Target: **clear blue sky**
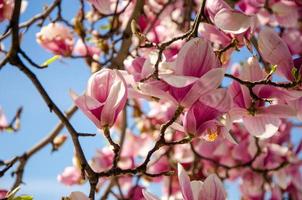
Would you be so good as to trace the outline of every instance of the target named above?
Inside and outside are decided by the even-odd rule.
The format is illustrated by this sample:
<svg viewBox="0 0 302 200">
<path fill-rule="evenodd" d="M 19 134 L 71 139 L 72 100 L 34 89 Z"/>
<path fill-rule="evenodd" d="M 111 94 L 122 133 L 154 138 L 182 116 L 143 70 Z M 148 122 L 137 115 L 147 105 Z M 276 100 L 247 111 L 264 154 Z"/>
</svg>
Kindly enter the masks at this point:
<svg viewBox="0 0 302 200">
<path fill-rule="evenodd" d="M 12 118 L 16 110 L 20 106 L 24 106 L 24 111 L 22 114 L 21 129 L 18 133 L 12 134 L 4 133 L 0 134 L 0 159 L 8 159 L 21 154 L 49 133 L 58 122 L 57 117 L 52 113 L 50 113 L 48 108 L 27 77 L 17 69 L 8 65 L 0 71 L 0 104 L 7 115 L 8 119 Z M 70 191 L 81 190 L 88 194 L 88 187 L 67 187 L 57 182 L 56 178 L 58 174 L 62 172 L 65 167 L 72 165 L 73 145 L 69 139 L 59 152 L 50 153 L 51 147 L 50 145 L 30 159 L 25 169 L 24 180 L 26 184 L 22 186 L 20 193 L 33 195 L 37 199 L 51 200 L 58 199 L 64 195 L 68 195 Z M 89 78 L 90 72 L 83 62 L 78 60 L 63 59 L 52 64 L 47 69 L 41 70 L 33 69 L 49 94 L 60 109 L 65 110 L 72 104 L 68 92 L 71 88 L 79 93 L 85 89 L 87 80 Z M 35 40 L 35 35 L 39 30 L 39 28 L 31 28 L 25 36 L 22 43 L 22 48 L 29 53 L 29 56 L 39 63 L 41 63 L 53 56 L 38 45 Z M 103 138 L 100 134 L 93 138 L 82 138 L 81 141 L 85 150 L 88 160 L 94 155 L 96 149 L 104 146 Z M 96 132 L 96 128 L 82 113 L 78 112 L 71 121 L 75 128 L 80 132 Z M 41 12 L 43 5 L 52 1 L 29 1 L 28 8 L 22 16 L 21 22 L 28 19 L 37 13 Z M 63 8 L 67 17 L 73 16 L 76 12 L 78 6 L 77 1 L 64 1 Z M 0 179 L 0 188 L 11 188 L 12 180 L 9 175 Z M 235 188 L 237 186 L 228 186 L 229 192 L 229 199 L 239 199 L 238 192 Z M 244 50 L 240 57 L 237 55 L 233 57 L 234 61 L 242 60 L 248 57 L 248 53 Z M 0 31 L 3 32 L 4 25 L 0 24 Z M 154 187 L 155 192 L 159 193 L 159 187 Z M 5 43 L 5 47 L 9 47 L 9 43 Z M 65 129 L 62 133 L 68 133 Z"/>
</svg>

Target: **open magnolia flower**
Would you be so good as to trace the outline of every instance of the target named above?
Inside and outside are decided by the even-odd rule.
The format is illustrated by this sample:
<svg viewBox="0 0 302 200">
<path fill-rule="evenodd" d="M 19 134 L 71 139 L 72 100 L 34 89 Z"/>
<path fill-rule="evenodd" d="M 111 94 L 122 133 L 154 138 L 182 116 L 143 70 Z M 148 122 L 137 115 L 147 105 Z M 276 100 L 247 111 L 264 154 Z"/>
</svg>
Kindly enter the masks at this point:
<svg viewBox="0 0 302 200">
<path fill-rule="evenodd" d="M 226 193 L 223 187 L 223 185 L 219 178 L 214 174 L 209 175 L 205 180 L 204 182 L 200 181 L 191 181 L 190 183 L 190 179 L 186 172 L 183 168 L 181 164 L 178 164 L 178 178 L 181 191 L 184 200 L 225 200 L 226 198 Z M 144 197 L 148 200 L 158 200 L 159 198 L 145 190 L 143 190 Z"/>
<path fill-rule="evenodd" d="M 88 82 L 87 90 L 85 95 L 79 96 L 75 94 L 75 93 L 71 91 L 71 96 L 75 103 L 84 113 L 97 127 L 101 129 L 108 126 L 111 127 L 115 122 L 119 114 L 125 106 L 127 99 L 127 88 L 126 83 L 123 77 L 118 70 L 114 70 L 106 69 L 102 69 L 91 76 Z"/>
<path fill-rule="evenodd" d="M 51 23 L 46 26 L 43 27 L 40 32 L 36 34 L 36 37 L 37 41 L 41 46 L 55 54 L 64 56 L 68 56 L 71 55 L 73 48 L 74 44 L 73 35 L 71 31 L 67 27 L 62 24 L 58 23 Z"/>
<path fill-rule="evenodd" d="M 209 141 L 213 141 L 219 136 L 217 135 L 222 135 L 227 136 L 229 130 L 221 121 L 222 116 L 226 113 L 231 109 L 232 101 L 231 97 L 225 89 L 220 88 L 211 92 L 210 94 L 203 96 L 191 106 L 189 110 L 185 113 L 184 122 L 184 128 L 185 132 L 191 135 L 196 135 L 205 139 Z"/>
<path fill-rule="evenodd" d="M 233 98 L 233 107 L 230 112 L 231 118 L 234 121 L 241 119 L 246 129 L 253 135 L 260 138 L 268 138 L 276 133 L 281 123 L 281 118 L 295 117 L 296 111 L 289 105 L 282 103 L 282 99 L 292 100 L 297 99 L 302 95 L 302 93 L 297 91 L 285 91 L 281 89 L 271 86 L 261 85 L 256 86 L 253 90 L 254 94 L 258 97 L 263 99 L 278 100 L 277 103 L 272 104 L 268 106 L 264 101 L 253 103 L 253 99 L 247 87 L 239 84 L 238 82 L 234 81 L 228 90 Z M 264 71 L 260 67 L 256 57 L 250 57 L 247 62 L 241 68 L 239 78 L 243 80 L 253 81 L 257 81 L 265 79 L 266 75 Z"/>
<path fill-rule="evenodd" d="M 144 94 L 159 98 L 159 99 L 171 101 L 173 104 L 182 106 L 188 108 L 202 96 L 207 94 L 219 86 L 224 76 L 224 69 L 219 67 L 220 65 L 210 45 L 210 43 L 200 38 L 194 38 L 186 43 L 181 49 L 177 56 L 172 69 L 173 73 L 164 74 L 160 74 L 160 81 L 155 80 L 140 84 L 139 87 Z"/>
</svg>

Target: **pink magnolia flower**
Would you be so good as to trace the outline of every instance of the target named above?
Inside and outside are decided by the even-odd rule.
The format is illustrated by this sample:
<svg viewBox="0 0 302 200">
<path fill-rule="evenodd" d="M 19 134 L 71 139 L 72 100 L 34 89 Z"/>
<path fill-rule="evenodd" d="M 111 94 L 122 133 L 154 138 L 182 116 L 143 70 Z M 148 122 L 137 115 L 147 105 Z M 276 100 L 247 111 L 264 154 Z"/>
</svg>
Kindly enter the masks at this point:
<svg viewBox="0 0 302 200">
<path fill-rule="evenodd" d="M 289 80 L 293 80 L 293 75 L 292 77 L 291 71 L 294 65 L 293 62 L 290 52 L 287 45 L 286 44 L 279 36 L 276 32 L 269 28 L 265 28 L 261 30 L 259 34 L 258 41 L 259 50 L 264 60 L 268 62 L 273 65 L 277 65 L 277 73 L 281 75 Z"/>
<path fill-rule="evenodd" d="M 226 193 L 223 187 L 222 183 L 216 175 L 214 174 L 209 175 L 204 182 L 200 181 L 191 181 L 190 183 L 190 179 L 186 172 L 183 168 L 181 164 L 178 164 L 178 178 L 181 192 L 184 199 L 185 200 L 225 200 L 226 198 Z M 158 200 L 158 198 L 145 190 L 143 190 L 143 194 L 146 199 L 147 200 Z"/>
<path fill-rule="evenodd" d="M 232 102 L 231 97 L 225 89 L 220 88 L 220 89 L 213 90 L 209 95 L 203 96 L 190 107 L 190 108 L 186 113 L 184 119 L 184 128 L 187 133 L 192 135 L 196 135 L 205 139 L 209 141 L 214 141 L 218 135 L 227 135 L 228 129 L 220 122 L 220 118 L 222 118 L 222 115 L 226 113 L 230 110 Z"/>
<path fill-rule="evenodd" d="M 227 3 L 222 0 L 214 0 L 210 1 L 206 1 L 206 10 L 209 16 L 211 21 L 220 29 L 226 33 L 232 34 L 236 34 L 235 35 L 244 33 L 251 28 L 252 28 L 253 24 L 254 24 L 253 17 L 247 15 L 239 11 L 232 9 Z"/>
<path fill-rule="evenodd" d="M 44 48 L 52 52 L 52 53 L 64 56 L 68 56 L 71 55 L 73 48 L 74 44 L 73 35 L 71 31 L 66 27 L 62 24 L 58 23 L 51 23 L 46 26 L 42 27 L 42 28 L 39 33 L 36 34 L 36 38 L 38 43 Z"/>
<path fill-rule="evenodd" d="M 258 102 L 253 105 L 252 104 L 253 99 L 251 97 L 247 87 L 239 84 L 238 82 L 234 81 L 228 90 L 233 98 L 234 105 L 230 112 L 231 120 L 242 120 L 243 124 L 250 134 L 262 138 L 269 138 L 277 132 L 279 127 L 281 123 L 281 118 L 285 118 L 295 116 L 296 112 L 288 105 L 284 104 L 274 104 L 267 107 L 264 102 Z M 239 77 L 240 79 L 250 81 L 256 81 L 265 79 L 266 75 L 264 71 L 260 67 L 256 57 L 250 57 L 245 65 L 241 69 Z M 290 94 L 285 91 L 272 87 L 263 85 L 259 85 L 252 90 L 258 97 L 268 99 L 276 98 L 280 99 L 285 98 L 297 98 L 295 97 L 291 97 Z"/>
<path fill-rule="evenodd" d="M 84 113 L 98 128 L 102 128 L 108 126 L 112 126 L 115 122 L 119 113 L 121 112 L 125 105 L 127 100 L 127 86 L 123 77 L 119 71 L 115 70 L 106 69 L 102 69 L 91 76 L 88 82 L 87 91 L 85 95 L 79 96 L 72 92 L 71 91 L 71 96 L 76 104 Z"/>
<path fill-rule="evenodd" d="M 181 105 L 188 108 L 203 95 L 207 94 L 219 86 L 224 76 L 224 69 L 219 68 L 219 63 L 209 43 L 199 38 L 194 38 L 186 43 L 181 49 L 176 59 L 171 73 L 164 74 L 160 74 L 161 81 L 156 80 L 140 84 L 139 86 L 142 92 L 148 95 L 162 99 L 171 101 L 175 105 Z"/>
<path fill-rule="evenodd" d="M 65 185 L 69 185 L 69 186 L 77 184 L 80 184 L 82 181 L 81 170 L 78 168 L 74 166 L 70 166 L 65 168 L 62 174 L 58 175 L 57 180 Z"/>
</svg>

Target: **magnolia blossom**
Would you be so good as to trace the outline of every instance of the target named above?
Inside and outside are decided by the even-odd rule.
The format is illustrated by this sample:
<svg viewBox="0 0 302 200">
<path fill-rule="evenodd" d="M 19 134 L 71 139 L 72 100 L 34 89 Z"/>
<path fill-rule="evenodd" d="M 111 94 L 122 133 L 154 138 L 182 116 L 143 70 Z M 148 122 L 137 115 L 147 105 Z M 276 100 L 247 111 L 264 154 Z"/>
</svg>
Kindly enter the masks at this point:
<svg viewBox="0 0 302 200">
<path fill-rule="evenodd" d="M 88 83 L 86 94 L 79 96 L 72 92 L 71 91 L 71 96 L 75 103 L 94 124 L 100 129 L 107 126 L 112 126 L 115 122 L 119 113 L 123 110 L 127 100 L 127 86 L 123 77 L 119 71 L 115 70 L 106 69 L 102 69 L 91 76 Z"/>
<path fill-rule="evenodd" d="M 186 132 L 190 134 L 196 135 L 205 139 L 211 141 L 215 140 L 219 134 L 226 135 L 228 131 L 220 121 L 220 118 L 222 118 L 222 115 L 229 111 L 231 107 L 232 101 L 231 97 L 225 89 L 220 88 L 215 90 L 211 93 L 205 96 L 201 97 L 198 101 L 194 103 L 186 113 L 184 119 L 184 127 Z"/>
<path fill-rule="evenodd" d="M 264 102 L 251 103 L 253 100 L 247 87 L 239 84 L 238 82 L 234 81 L 230 87 L 229 91 L 233 98 L 234 103 L 234 107 L 231 109 L 230 113 L 232 120 L 236 120 L 241 119 L 246 129 L 253 135 L 262 138 L 268 138 L 276 133 L 281 122 L 280 118 L 284 118 L 291 117 L 296 115 L 295 111 L 288 105 L 284 104 L 274 104 L 267 107 Z M 239 77 L 241 80 L 256 81 L 265 79 L 266 75 L 264 71 L 260 67 L 256 57 L 250 57 L 245 65 L 241 69 Z M 273 87 L 262 85 L 258 85 L 260 86 L 255 87 L 253 91 L 259 98 L 270 99 L 281 99 L 298 98 L 294 94 L 292 97 L 291 94 L 278 89 Z"/>
<path fill-rule="evenodd" d="M 178 178 L 181 192 L 184 200 L 225 200 L 226 198 L 226 193 L 221 182 L 218 177 L 214 174 L 209 175 L 204 182 L 200 181 L 191 181 L 190 183 L 190 179 L 186 172 L 183 168 L 181 164 L 178 164 Z M 143 194 L 146 199 L 147 200 L 157 200 L 158 198 L 154 195 L 150 193 L 145 190 L 143 190 Z"/>
<path fill-rule="evenodd" d="M 69 185 L 69 186 L 82 183 L 82 179 L 81 170 L 75 166 L 70 166 L 65 168 L 62 174 L 58 175 L 57 180 L 65 185 Z"/>
<path fill-rule="evenodd" d="M 276 32 L 269 28 L 265 28 L 261 30 L 259 34 L 258 41 L 259 50 L 264 60 L 268 62 L 273 65 L 277 65 L 277 73 L 278 73 L 289 80 L 293 80 L 293 77 L 291 71 L 294 65 L 291 56 L 290 52 L 287 45 L 286 44 L 279 36 Z"/>
<path fill-rule="evenodd" d="M 44 48 L 52 52 L 52 53 L 64 56 L 68 56 L 71 55 L 73 48 L 74 43 L 73 36 L 72 32 L 66 27 L 62 24 L 58 23 L 51 23 L 46 26 L 42 27 L 42 28 L 39 33 L 36 34 L 36 38 L 38 43 Z"/>
<path fill-rule="evenodd" d="M 151 81 L 146 83 L 140 84 L 140 88 L 143 93 L 161 99 L 170 101 L 176 105 L 181 105 L 188 108 L 203 95 L 207 94 L 219 86 L 224 76 L 224 69 L 219 68 L 219 63 L 209 43 L 199 38 L 194 38 L 186 43 L 179 52 L 172 68 L 171 67 L 172 73 L 160 74 L 160 79 L 163 81 Z"/>
</svg>

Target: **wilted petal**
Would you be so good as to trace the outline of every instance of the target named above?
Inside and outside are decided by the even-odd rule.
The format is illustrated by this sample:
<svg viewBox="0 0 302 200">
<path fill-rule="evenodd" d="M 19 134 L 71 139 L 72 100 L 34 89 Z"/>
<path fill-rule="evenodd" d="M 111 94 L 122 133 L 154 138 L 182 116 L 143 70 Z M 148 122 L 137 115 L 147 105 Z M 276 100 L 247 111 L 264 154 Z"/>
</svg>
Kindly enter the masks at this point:
<svg viewBox="0 0 302 200">
<path fill-rule="evenodd" d="M 223 185 L 219 178 L 214 174 L 212 174 L 208 176 L 204 182 L 202 189 L 200 193 L 200 199 L 198 200 L 225 200 L 226 198 L 226 193 L 224 189 Z"/>
<path fill-rule="evenodd" d="M 214 20 L 214 24 L 219 28 L 225 32 L 227 33 L 238 34 L 244 33 L 246 31 L 251 27 L 252 23 L 252 17 L 245 15 L 245 14 L 235 10 L 228 9 L 225 9 L 221 10 L 215 15 Z"/>
<path fill-rule="evenodd" d="M 258 44 L 259 50 L 264 60 L 270 63 L 270 64 L 277 65 L 277 72 L 289 80 L 293 80 L 293 77 L 291 73 L 292 67 L 294 66 L 293 61 L 291 57 L 291 55 L 287 46 L 284 42 L 275 31 L 269 28 L 265 28 L 260 31 L 258 39 Z"/>
<path fill-rule="evenodd" d="M 180 163 L 178 163 L 178 177 L 181 191 L 184 198 L 184 200 L 193 200 L 193 195 L 190 181 L 189 177 L 184 169 Z"/>
<path fill-rule="evenodd" d="M 262 115 L 264 116 L 247 116 L 243 118 L 243 122 L 245 127 L 248 131 L 251 134 L 262 139 L 265 139 L 270 137 L 274 135 L 278 130 L 280 123 L 281 125 L 281 119 L 266 115 Z"/>
</svg>

